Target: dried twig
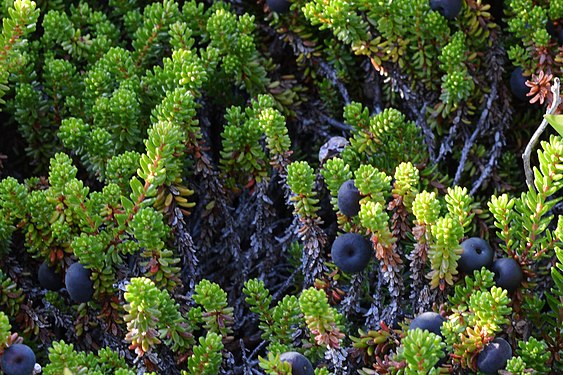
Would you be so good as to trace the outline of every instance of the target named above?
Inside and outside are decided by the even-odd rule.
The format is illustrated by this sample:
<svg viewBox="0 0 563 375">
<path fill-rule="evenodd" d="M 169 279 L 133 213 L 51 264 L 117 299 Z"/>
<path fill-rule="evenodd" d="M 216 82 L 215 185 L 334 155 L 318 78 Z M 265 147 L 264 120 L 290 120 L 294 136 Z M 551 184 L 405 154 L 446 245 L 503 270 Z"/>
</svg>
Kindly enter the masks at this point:
<svg viewBox="0 0 563 375">
<path fill-rule="evenodd" d="M 395 89 L 402 97 L 415 120 L 416 124 L 422 132 L 429 152 L 430 159 L 434 164 L 436 161 L 436 154 L 435 150 L 436 146 L 436 140 L 433 132 L 426 120 L 426 110 L 431 102 L 431 101 L 412 90 L 406 82 L 404 76 L 403 78 L 397 70 L 395 66 L 393 69 L 389 69 L 391 81 Z"/>
<path fill-rule="evenodd" d="M 547 127 L 548 123 L 544 117 L 539 127 L 538 127 L 528 143 L 522 156 L 524 165 L 524 169 L 526 177 L 526 182 L 529 187 L 533 185 L 533 174 L 530 163 L 531 153 L 533 149 L 536 145 L 539 139 L 546 127 Z M 552 85 L 551 90 L 553 94 L 553 101 L 551 106 L 547 109 L 546 114 L 553 114 L 556 110 L 561 102 L 560 93 L 560 80 L 556 77 L 554 80 L 554 84 Z"/>
<path fill-rule="evenodd" d="M 457 110 L 456 116 L 454 118 L 451 126 L 450 127 L 448 135 L 444 138 L 440 146 L 439 153 L 435 162 L 438 163 L 449 153 L 451 153 L 454 141 L 457 137 L 458 131 L 460 127 L 462 115 L 464 114 L 464 107 L 460 106 Z"/>
<path fill-rule="evenodd" d="M 492 105 L 498 94 L 496 82 L 492 84 L 490 93 L 489 93 L 486 105 L 482 112 L 476 127 L 469 139 L 465 142 L 458 167 L 454 178 L 453 185 L 457 185 L 460 179 L 470 150 L 473 146 L 478 136 L 484 132 L 488 123 L 490 110 Z"/>
<path fill-rule="evenodd" d="M 352 126 L 349 125 L 341 122 L 337 120 L 322 113 L 321 114 L 320 112 L 319 117 L 325 121 L 330 125 L 338 129 L 345 131 L 352 131 Z"/>
<path fill-rule="evenodd" d="M 329 64 L 324 61 L 320 59 L 313 59 L 317 61 L 319 68 L 319 72 L 323 74 L 339 91 L 344 101 L 344 104 L 350 104 L 350 98 L 347 90 L 343 83 L 338 79 L 336 72 Z"/>
</svg>

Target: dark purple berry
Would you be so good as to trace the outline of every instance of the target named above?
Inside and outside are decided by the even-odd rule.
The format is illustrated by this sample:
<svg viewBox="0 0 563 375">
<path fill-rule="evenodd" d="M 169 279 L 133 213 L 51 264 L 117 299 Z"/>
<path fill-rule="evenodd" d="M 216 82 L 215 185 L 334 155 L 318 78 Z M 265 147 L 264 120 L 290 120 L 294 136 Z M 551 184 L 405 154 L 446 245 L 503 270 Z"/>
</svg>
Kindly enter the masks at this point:
<svg viewBox="0 0 563 375">
<path fill-rule="evenodd" d="M 512 356 L 512 350 L 508 342 L 501 338 L 495 338 L 493 341 L 486 345 L 482 351 L 479 354 L 477 358 L 477 369 L 487 375 L 497 374 L 499 370 L 504 369 L 508 361 Z"/>
<path fill-rule="evenodd" d="M 430 0 L 430 5 L 431 9 L 438 12 L 448 20 L 453 20 L 459 13 L 461 9 L 462 5 L 462 0 Z"/>
<path fill-rule="evenodd" d="M 353 180 L 346 180 L 340 187 L 338 193 L 338 206 L 340 211 L 345 215 L 351 217 L 355 216 L 359 213 L 360 209 L 360 201 L 362 197 L 359 191 L 355 185 Z"/>
<path fill-rule="evenodd" d="M 556 25 L 550 20 L 548 20 L 546 25 L 546 29 L 548 33 L 552 38 L 556 39 L 559 45 L 563 44 L 563 28 L 560 22 Z"/>
<path fill-rule="evenodd" d="M 411 321 L 409 326 L 409 330 L 413 330 L 419 328 L 422 330 L 426 330 L 442 337 L 441 328 L 442 324 L 447 320 L 439 314 L 434 312 L 424 312 Z"/>
<path fill-rule="evenodd" d="M 347 273 L 356 273 L 361 271 L 366 267 L 370 260 L 373 252 L 373 248 L 370 242 L 361 235 L 356 233 L 346 233 L 336 238 L 332 245 L 331 254 L 333 262 L 343 271 Z"/>
<path fill-rule="evenodd" d="M 41 286 L 45 289 L 53 291 L 57 291 L 64 287 L 64 283 L 63 283 L 61 275 L 58 274 L 53 267 L 51 267 L 45 262 L 39 267 L 38 274 L 38 279 Z"/>
<path fill-rule="evenodd" d="M 513 94 L 518 100 L 523 101 L 527 101 L 528 99 L 527 94 L 531 88 L 525 84 L 529 77 L 523 75 L 522 68 L 519 67 L 512 71 L 510 79 L 510 87 Z"/>
<path fill-rule="evenodd" d="M 286 352 L 280 355 L 281 361 L 291 364 L 292 368 L 292 375 L 314 375 L 314 370 L 310 361 L 306 357 L 301 354 L 297 352 Z"/>
<path fill-rule="evenodd" d="M 473 274 L 473 271 L 479 270 L 483 267 L 489 268 L 492 265 L 494 253 L 488 242 L 478 237 L 472 237 L 462 242 L 461 245 L 463 251 L 458 260 L 458 266 L 460 270 L 467 274 Z"/>
<path fill-rule="evenodd" d="M 266 2 L 271 11 L 273 11 L 279 13 L 284 13 L 288 11 L 290 7 L 291 3 L 287 0 L 266 0 Z"/>
<path fill-rule="evenodd" d="M 492 266 L 491 270 L 495 273 L 494 280 L 497 286 L 507 290 L 509 293 L 515 290 L 520 286 L 523 279 L 523 274 L 520 266 L 516 260 L 512 258 L 500 258 L 495 261 Z"/>
<path fill-rule="evenodd" d="M 90 270 L 85 268 L 82 264 L 77 262 L 68 267 L 65 279 L 66 288 L 72 300 L 78 303 L 82 303 L 90 301 L 93 295 L 94 290 L 92 281 L 90 280 L 91 272 Z"/>
<path fill-rule="evenodd" d="M 498 25 L 503 25 L 504 23 L 502 19 L 503 15 L 503 1 L 501 0 L 491 0 L 490 3 L 491 7 L 489 11 L 493 17 L 495 23 L 500 24 Z"/>
<path fill-rule="evenodd" d="M 31 375 L 34 369 L 36 362 L 36 356 L 29 346 L 22 344 L 13 344 L 4 351 L 1 361 L 2 370 L 5 375 Z"/>
</svg>

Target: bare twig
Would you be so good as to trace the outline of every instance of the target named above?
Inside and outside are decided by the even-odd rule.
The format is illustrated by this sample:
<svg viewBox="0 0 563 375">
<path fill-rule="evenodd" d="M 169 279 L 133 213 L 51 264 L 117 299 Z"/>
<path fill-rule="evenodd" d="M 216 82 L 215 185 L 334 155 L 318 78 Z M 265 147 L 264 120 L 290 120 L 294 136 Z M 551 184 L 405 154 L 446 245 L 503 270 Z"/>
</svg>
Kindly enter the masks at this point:
<svg viewBox="0 0 563 375">
<path fill-rule="evenodd" d="M 426 110 L 428 106 L 432 107 L 431 101 L 425 98 L 410 88 L 403 77 L 397 70 L 395 66 L 393 69 L 389 69 L 390 73 L 389 77 L 395 89 L 405 101 L 418 127 L 422 131 L 427 146 L 430 159 L 434 164 L 436 161 L 436 154 L 435 150 L 436 146 L 436 140 L 433 132 L 426 120 Z"/>
<path fill-rule="evenodd" d="M 505 143 L 504 136 L 501 129 L 495 132 L 495 139 L 489 160 L 487 164 L 483 170 L 480 177 L 475 181 L 470 192 L 471 195 L 474 195 L 480 187 L 484 180 L 489 176 L 499 157 L 501 153 L 502 148 Z"/>
<path fill-rule="evenodd" d="M 436 160 L 436 163 L 439 163 L 446 155 L 452 151 L 453 143 L 455 138 L 456 139 L 461 122 L 462 115 L 464 114 L 464 106 L 460 106 L 457 110 L 456 116 L 454 118 L 448 134 L 441 143 L 439 153 Z"/>
<path fill-rule="evenodd" d="M 497 97 L 497 85 L 493 84 L 489 95 L 487 100 L 486 105 L 482 112 L 476 127 L 470 137 L 465 143 L 462 152 L 460 160 L 453 183 L 454 185 L 458 184 L 462 174 L 470 150 L 473 146 L 478 136 L 485 130 L 485 126 L 488 122 L 489 115 L 491 107 L 494 101 Z"/>
<path fill-rule="evenodd" d="M 314 67 L 316 65 L 318 73 L 319 73 L 330 81 L 338 90 L 345 104 L 350 104 L 350 96 L 345 86 L 338 77 L 335 68 L 322 59 L 313 55 L 314 47 L 307 46 L 305 42 L 295 33 L 288 31 L 284 34 L 279 36 L 279 39 L 289 44 L 292 48 L 295 56 L 303 55 L 308 57 Z"/>
<path fill-rule="evenodd" d="M 344 101 L 344 104 L 350 104 L 350 98 L 347 90 L 343 83 L 338 79 L 337 74 L 334 68 L 324 61 L 318 58 L 319 73 L 320 72 L 337 88 L 341 95 Z"/>
<path fill-rule="evenodd" d="M 337 120 L 322 113 L 320 113 L 319 116 L 321 118 L 325 121 L 330 125 L 338 129 L 345 131 L 352 131 L 352 126 L 349 125 L 341 122 Z"/>
<path fill-rule="evenodd" d="M 546 127 L 547 127 L 548 123 L 544 117 L 540 125 L 532 136 L 522 156 L 523 160 L 525 174 L 528 187 L 533 186 L 533 174 L 530 163 L 531 153 L 533 149 L 536 145 L 539 139 Z M 547 109 L 546 114 L 553 114 L 558 107 L 561 102 L 560 93 L 560 80 L 556 77 L 554 80 L 554 84 L 552 85 L 551 90 L 553 94 L 553 102 L 551 106 Z"/>
</svg>

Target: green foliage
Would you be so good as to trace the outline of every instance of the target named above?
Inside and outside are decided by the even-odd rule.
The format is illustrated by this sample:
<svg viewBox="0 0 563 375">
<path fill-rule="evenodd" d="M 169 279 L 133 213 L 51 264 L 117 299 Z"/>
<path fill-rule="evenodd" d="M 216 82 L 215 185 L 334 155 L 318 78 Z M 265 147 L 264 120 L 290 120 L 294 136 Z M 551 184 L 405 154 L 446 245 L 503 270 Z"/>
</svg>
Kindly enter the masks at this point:
<svg viewBox="0 0 563 375">
<path fill-rule="evenodd" d="M 20 54 L 24 53 L 28 43 L 27 36 L 35 31 L 36 25 L 40 12 L 36 7 L 36 2 L 27 0 L 16 0 L 8 10 L 8 17 L 2 18 L 2 33 L 0 37 L 0 104 L 5 103 L 2 99 L 8 89 L 7 85 L 9 74 L 17 69 L 20 58 Z"/>
<path fill-rule="evenodd" d="M 182 374 L 199 375 L 213 375 L 218 373 L 222 362 L 222 356 L 221 351 L 223 348 L 223 344 L 221 340 L 221 336 L 219 334 L 212 332 L 208 332 L 206 336 L 199 338 L 199 345 L 193 346 L 193 355 L 188 360 L 188 372 L 183 371 Z"/>
<path fill-rule="evenodd" d="M 154 65 L 157 57 L 161 56 L 165 49 L 167 40 L 169 36 L 168 32 L 172 24 L 179 20 L 181 14 L 177 3 L 172 0 L 165 0 L 161 3 L 154 3 L 144 8 L 142 16 L 143 22 L 136 30 L 133 36 L 132 45 L 135 51 L 133 57 L 136 65 L 145 67 Z"/>
<path fill-rule="evenodd" d="M 2 306 L 2 311 L 6 312 L 12 319 L 17 316 L 20 311 L 20 304 L 24 301 L 25 297 L 22 290 L 18 286 L 10 277 L 0 270 L 0 306 Z"/>
<path fill-rule="evenodd" d="M 413 201 L 415 200 L 418 193 L 420 178 L 419 170 L 410 162 L 403 162 L 396 167 L 394 176 L 395 180 L 392 191 L 393 195 L 402 197 L 402 202 L 408 210 L 412 210 Z"/>
<path fill-rule="evenodd" d="M 401 341 L 401 345 L 397 350 L 394 360 L 398 362 L 405 361 L 407 366 L 398 370 L 396 374 L 427 374 L 436 375 L 440 373 L 440 370 L 434 367 L 437 363 L 444 355 L 442 350 L 445 346 L 440 337 L 433 333 L 418 328 L 414 330 L 409 330 L 407 335 Z"/>
<path fill-rule="evenodd" d="M 272 298 L 269 292 L 265 287 L 263 281 L 255 279 L 251 279 L 245 282 L 244 292 L 247 296 L 245 300 L 250 305 L 250 309 L 253 313 L 258 314 L 260 319 L 259 328 L 263 331 L 261 335 L 262 338 L 269 341 L 269 353 L 274 348 L 281 352 L 280 348 L 286 348 L 286 350 L 293 346 L 293 341 L 294 327 L 301 323 L 301 312 L 297 297 L 292 295 L 287 295 L 274 306 L 270 308 Z"/>
<path fill-rule="evenodd" d="M 202 316 L 204 323 L 204 328 L 210 332 L 221 335 L 224 339 L 228 339 L 232 332 L 233 316 L 233 308 L 227 306 L 227 294 L 216 284 L 204 279 L 196 285 L 193 297 L 194 301 L 202 306 L 204 310 Z"/>
<path fill-rule="evenodd" d="M 254 101 L 253 108 L 247 108 L 244 114 L 240 107 L 232 107 L 227 110 L 226 119 L 227 123 L 222 134 L 223 146 L 222 157 L 221 161 L 225 174 L 228 176 L 227 185 L 233 187 L 250 186 L 256 182 L 258 183 L 268 175 L 267 170 L 267 160 L 265 151 L 261 148 L 260 141 L 263 135 L 263 130 L 260 124 L 259 117 L 266 108 L 259 108 L 262 103 Z"/>
<path fill-rule="evenodd" d="M 74 349 L 74 344 L 68 344 L 61 340 L 53 342 L 49 350 L 49 363 L 42 368 L 42 372 L 48 375 L 63 374 L 71 373 L 78 374 L 125 374 L 129 375 L 132 371 L 126 364 L 124 359 L 118 353 L 113 351 L 108 348 L 102 348 L 96 354 L 92 353 L 78 352 Z"/>
<path fill-rule="evenodd" d="M 352 174 L 350 170 L 350 166 L 344 162 L 341 158 L 335 157 L 326 161 L 321 169 L 321 173 L 323 176 L 326 184 L 331 196 L 331 202 L 334 209 L 336 210 L 338 209 L 337 200 L 338 195 L 338 191 L 341 185 L 352 177 Z"/>
<path fill-rule="evenodd" d="M 368 229 L 372 234 L 372 235 L 377 237 L 377 241 L 383 246 L 386 247 L 391 246 L 395 239 L 393 237 L 388 225 L 389 218 L 388 214 L 384 211 L 384 207 L 378 202 L 367 201 L 366 203 L 362 205 L 358 216 L 362 225 Z"/>
<path fill-rule="evenodd" d="M 459 258 L 462 250 L 459 244 L 463 236 L 463 228 L 461 224 L 449 216 L 439 218 L 433 226 L 431 231 L 433 239 L 433 243 L 428 254 L 431 262 L 432 271 L 427 275 L 431 279 L 430 284 L 432 288 L 439 288 L 444 291 L 446 284 L 453 285 L 453 276 L 457 274 L 457 261 Z"/>
<path fill-rule="evenodd" d="M 310 288 L 303 291 L 299 299 L 299 305 L 303 313 L 306 324 L 314 338 L 317 345 L 330 348 L 338 348 L 344 335 L 339 327 L 341 317 L 328 303 L 327 296 L 322 290 L 318 290 L 314 288 Z"/>
<path fill-rule="evenodd" d="M 456 186 L 453 188 L 448 188 L 445 200 L 447 204 L 447 208 L 450 215 L 458 220 L 464 231 L 465 235 L 472 229 L 471 224 L 475 214 L 472 210 L 473 197 L 469 196 L 467 189 Z"/>
<path fill-rule="evenodd" d="M 225 74 L 233 78 L 236 85 L 245 87 L 252 96 L 264 92 L 269 82 L 267 78 L 263 60 L 258 55 L 252 33 L 255 27 L 254 21 L 254 17 L 248 14 L 238 17 L 233 13 L 225 9 L 219 9 L 215 10 L 210 16 L 207 22 L 207 29 L 210 42 L 209 47 L 217 49 Z"/>
<path fill-rule="evenodd" d="M 267 359 L 260 357 L 260 366 L 267 374 L 272 375 L 292 375 L 292 368 L 290 363 L 286 362 L 282 362 L 279 357 L 281 353 L 275 353 L 269 352 Z"/>
<path fill-rule="evenodd" d="M 537 374 L 545 374 L 550 372 L 547 364 L 550 356 L 549 352 L 547 352 L 547 344 L 542 340 L 538 340 L 532 336 L 526 341 L 520 341 L 516 350 L 516 354 L 521 358 L 525 368 L 533 368 Z"/>
<path fill-rule="evenodd" d="M 493 285 L 493 273 L 483 268 L 479 271 L 474 271 L 473 279 L 469 276 L 465 276 L 465 286 L 456 285 L 454 295 L 448 300 L 451 311 L 447 321 L 443 325 L 441 330 L 448 348 L 454 353 L 454 360 L 464 368 L 474 369 L 473 355 L 481 351 L 488 342 L 494 339 L 496 334 L 501 331 L 503 325 L 509 323 L 509 317 L 512 311 L 510 305 L 510 299 L 507 295 L 507 291 Z"/>
<path fill-rule="evenodd" d="M 315 198 L 316 194 L 313 190 L 314 186 L 314 170 L 305 162 L 294 162 L 289 164 L 287 172 L 287 183 L 294 195 L 290 198 L 294 204 L 295 212 L 303 217 L 315 217 L 318 209 L 317 204 L 319 200 Z"/>
<path fill-rule="evenodd" d="M 436 193 L 432 192 L 422 191 L 421 193 L 417 194 L 413 203 L 413 212 L 416 218 L 417 224 L 433 224 L 437 221 L 440 214 L 441 209 L 439 200 L 436 197 Z"/>
<path fill-rule="evenodd" d="M 194 344 L 189 323 L 180 314 L 178 304 L 174 302 L 166 291 L 159 290 L 152 281 L 146 278 L 132 278 L 128 286 L 124 297 L 127 304 L 122 307 L 127 313 L 124 317 L 128 331 L 125 340 L 131 343 L 130 349 L 134 349 L 138 357 L 141 357 L 163 341 L 174 350 L 182 351 Z"/>
<path fill-rule="evenodd" d="M 563 63 L 557 39 L 563 12 L 562 1 L 511 0 L 505 3 L 506 29 L 493 24 L 488 1 L 464 1 L 460 14 L 452 21 L 431 10 L 427 0 L 351 1 L 295 0 L 287 13 L 270 12 L 265 2 L 141 1 L 1 1 L 3 27 L 0 42 L 0 102 L 7 112 L 1 121 L 0 186 L 0 350 L 21 335 L 35 348 L 50 348 L 44 374 L 129 374 L 167 369 L 187 375 L 239 371 L 254 371 L 259 364 L 269 374 L 289 374 L 290 368 L 278 359 L 281 352 L 295 349 L 317 360 L 316 375 L 340 374 L 363 366 L 362 373 L 434 373 L 444 345 L 438 336 L 417 330 L 405 332 L 402 319 L 431 308 L 449 316 L 443 330 L 452 372 L 474 370 L 476 356 L 500 331 L 518 346 L 506 369 L 515 374 L 561 372 L 563 280 L 563 218 L 559 214 L 563 143 L 556 135 L 541 143 L 533 186 L 513 197 L 504 192 L 519 189 L 517 156 L 538 110 L 514 104 L 507 93 L 509 69 L 505 55 L 527 73 L 558 74 Z M 511 298 L 494 284 L 492 272 L 483 269 L 458 281 L 457 270 L 461 238 L 477 233 L 488 236 L 488 226 L 495 226 L 497 258 L 505 255 L 518 261 L 526 278 Z M 92 303 L 72 306 L 65 291 L 45 291 L 37 286 L 37 265 L 45 261 L 63 277 L 69 264 L 78 261 L 90 270 L 95 292 Z M 328 239 L 345 231 L 370 237 L 377 266 L 350 277 L 331 268 Z M 337 211 L 338 188 L 352 178 L 362 195 L 359 216 L 349 218 Z M 349 146 L 331 152 L 318 166 L 310 151 L 336 134 L 349 136 Z M 54 324 L 66 328 L 67 343 L 55 340 Z M 530 336 L 518 329 L 521 320 L 531 326 Z M 129 344 L 138 357 L 120 356 Z M 480 207 L 493 191 L 488 206 L 492 219 Z M 359 337 L 346 340 L 344 334 L 360 328 Z M 454 183 L 446 176 L 455 169 L 459 161 Z M 110 335 L 126 339 L 108 342 Z M 283 204 L 293 204 L 293 215 Z M 239 303 L 243 293 L 248 306 Z"/>
<path fill-rule="evenodd" d="M 12 328 L 9 322 L 9 319 L 7 315 L 2 311 L 0 311 L 0 349 L 1 349 L 5 348 L 8 339 L 11 334 L 10 330 Z"/>
<path fill-rule="evenodd" d="M 417 163 L 425 160 L 426 156 L 420 133 L 412 121 L 407 121 L 405 115 L 395 108 L 386 108 L 379 114 L 366 118 L 365 113 L 358 104 L 352 102 L 344 111 L 345 120 L 349 121 L 353 128 L 350 144 L 344 151 L 342 155 L 345 162 L 354 168 L 359 168 L 358 161 L 370 164 L 381 170 L 390 174 L 394 171 L 395 167 L 402 162 L 408 162 Z"/>
</svg>

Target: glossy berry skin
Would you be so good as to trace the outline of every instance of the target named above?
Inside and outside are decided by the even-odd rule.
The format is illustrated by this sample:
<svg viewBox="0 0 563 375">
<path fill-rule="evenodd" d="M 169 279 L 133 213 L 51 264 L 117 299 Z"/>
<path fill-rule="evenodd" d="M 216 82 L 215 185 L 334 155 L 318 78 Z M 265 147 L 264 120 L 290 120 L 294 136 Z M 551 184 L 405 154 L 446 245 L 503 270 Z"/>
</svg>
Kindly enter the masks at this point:
<svg viewBox="0 0 563 375">
<path fill-rule="evenodd" d="M 563 28 L 560 22 L 556 25 L 550 20 L 548 20 L 546 25 L 546 29 L 548 33 L 551 36 L 556 40 L 557 40 L 558 44 L 561 45 L 563 44 Z"/>
<path fill-rule="evenodd" d="M 452 20 L 456 18 L 460 11 L 462 6 L 462 0 L 430 0 L 430 5 L 431 9 L 438 12 L 448 20 Z"/>
<path fill-rule="evenodd" d="M 271 11 L 273 11 L 279 13 L 284 13 L 288 11 L 290 7 L 291 3 L 289 1 L 285 0 L 266 0 L 266 2 Z"/>
<path fill-rule="evenodd" d="M 44 261 L 39 268 L 38 273 L 38 279 L 41 286 L 45 289 L 53 291 L 57 291 L 65 287 L 60 274 L 56 273 L 55 269 L 51 267 L 46 263 Z"/>
<path fill-rule="evenodd" d="M 87 269 L 80 263 L 76 262 L 68 268 L 65 278 L 65 282 L 66 288 L 72 300 L 77 303 L 82 303 L 90 301 L 93 295 L 94 290 L 92 281 L 90 279 L 91 271 Z"/>
<path fill-rule="evenodd" d="M 494 22 L 500 25 L 505 25 L 504 21 L 502 19 L 503 15 L 503 0 L 490 0 L 491 9 L 490 7 L 489 13 L 492 14 Z"/>
<path fill-rule="evenodd" d="M 477 366 L 478 370 L 487 375 L 497 374 L 499 370 L 504 369 L 508 360 L 512 357 L 512 350 L 508 342 L 501 338 L 495 338 L 493 341 L 486 345 L 482 351 L 479 354 L 477 358 Z"/>
<path fill-rule="evenodd" d="M 345 233 L 336 238 L 332 245 L 331 254 L 333 262 L 343 271 L 347 273 L 356 273 L 361 271 L 366 267 L 370 260 L 373 252 L 373 248 L 370 242 L 360 234 L 354 233 Z"/>
<path fill-rule="evenodd" d="M 527 86 L 526 87 L 525 83 L 528 79 L 528 77 L 524 76 L 522 70 L 519 66 L 511 73 L 510 82 L 510 87 L 513 94 L 517 99 L 524 102 L 528 100 L 527 94 L 531 88 Z"/>
<path fill-rule="evenodd" d="M 359 191 L 356 187 L 353 180 L 346 180 L 340 187 L 338 193 L 338 207 L 341 212 L 345 215 L 351 217 L 355 216 L 359 213 L 360 209 L 360 201 L 362 197 Z"/>
<path fill-rule="evenodd" d="M 409 330 L 413 330 L 419 328 L 422 330 L 426 330 L 442 337 L 441 328 L 442 324 L 447 320 L 439 314 L 434 312 L 424 312 L 411 321 L 409 326 Z"/>
<path fill-rule="evenodd" d="M 494 280 L 497 286 L 507 290 L 509 293 L 514 291 L 520 286 L 523 279 L 523 274 L 520 266 L 516 260 L 512 258 L 498 258 L 493 264 L 491 270 L 495 273 Z"/>
<path fill-rule="evenodd" d="M 32 375 L 36 362 L 36 356 L 29 346 L 22 344 L 13 344 L 6 349 L 3 354 L 1 360 L 1 368 L 5 375 Z"/>
<path fill-rule="evenodd" d="M 292 367 L 292 375 L 314 375 L 314 370 L 310 361 L 306 357 L 301 354 L 297 352 L 286 352 L 280 355 L 280 361 L 290 363 Z"/>
<path fill-rule="evenodd" d="M 479 270 L 483 267 L 490 268 L 493 262 L 494 252 L 488 242 L 478 237 L 472 237 L 462 242 L 461 245 L 463 251 L 458 260 L 458 268 L 466 274 L 473 274 L 473 271 Z"/>
</svg>

